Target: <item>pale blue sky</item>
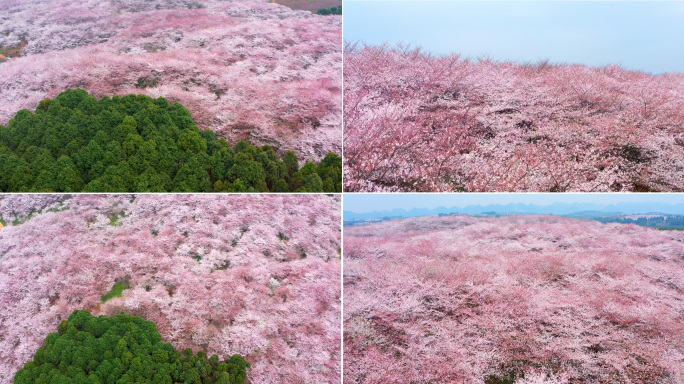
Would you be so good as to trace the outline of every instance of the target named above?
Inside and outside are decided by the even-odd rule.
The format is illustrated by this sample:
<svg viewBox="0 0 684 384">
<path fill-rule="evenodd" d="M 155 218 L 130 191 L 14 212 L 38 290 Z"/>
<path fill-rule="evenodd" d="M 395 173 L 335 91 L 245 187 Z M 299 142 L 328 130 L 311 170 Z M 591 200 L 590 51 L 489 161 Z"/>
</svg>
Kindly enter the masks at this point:
<svg viewBox="0 0 684 384">
<path fill-rule="evenodd" d="M 545 206 L 555 203 L 592 203 L 602 205 L 607 205 L 619 203 L 651 203 L 684 204 L 684 194 L 675 194 L 603 193 L 598 194 L 550 193 L 473 193 L 439 194 L 420 193 L 416 194 L 375 194 L 344 194 L 343 198 L 344 210 L 359 213 L 390 210 L 399 208 L 409 210 L 415 208 L 424 208 L 433 209 L 441 206 L 446 207 L 463 207 L 471 205 L 484 205 L 518 203 Z"/>
<path fill-rule="evenodd" d="M 386 1 L 344 0 L 344 39 L 348 42 L 362 41 L 369 44 L 402 43 L 417 45 L 429 52 L 437 54 L 459 53 L 463 56 L 475 58 L 487 55 L 494 59 L 527 62 L 549 59 L 553 62 L 578 63 L 593 65 L 619 64 L 628 69 L 656 73 L 684 71 L 684 2 L 678 1 L 418 1 Z"/>
</svg>

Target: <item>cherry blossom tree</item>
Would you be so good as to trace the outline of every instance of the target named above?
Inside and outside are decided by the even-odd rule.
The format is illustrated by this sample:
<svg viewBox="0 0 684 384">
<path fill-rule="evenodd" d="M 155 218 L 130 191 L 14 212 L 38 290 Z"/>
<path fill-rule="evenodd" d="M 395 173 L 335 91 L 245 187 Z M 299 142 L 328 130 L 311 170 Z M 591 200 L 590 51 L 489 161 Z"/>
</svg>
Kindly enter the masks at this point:
<svg viewBox="0 0 684 384">
<path fill-rule="evenodd" d="M 457 56 L 434 57 L 408 47 L 365 46 L 349 45 L 345 48 L 344 71 L 345 93 L 344 102 L 345 187 L 348 191 L 684 191 L 684 73 L 656 75 L 626 70 L 617 66 L 595 67 L 542 63 L 531 65 L 503 62 L 463 60 Z"/>
<path fill-rule="evenodd" d="M 31 358 L 48 334 L 76 309 L 86 309 L 95 315 L 133 314 L 155 322 L 163 339 L 181 351 L 187 348 L 221 356 L 240 352 L 251 364 L 250 383 L 298 382 L 303 383 L 339 383 L 340 371 L 340 314 L 341 296 L 339 251 L 341 238 L 339 196 L 311 195 L 83 195 L 55 198 L 59 195 L 5 195 L 0 201 L 0 216 L 9 224 L 0 231 L 0 348 L 0 383 L 10 383 L 16 371 Z M 124 281 L 127 287 L 120 296 L 103 302 L 103 297 L 118 283 Z M 13 215 L 24 218 L 13 225 Z"/>
<path fill-rule="evenodd" d="M 21 109 L 34 109 L 41 100 L 54 97 L 69 88 L 82 88 L 99 98 L 106 95 L 146 94 L 153 97 L 166 97 L 171 102 L 179 102 L 189 109 L 201 129 L 209 128 L 233 144 L 244 139 L 256 145 L 270 145 L 283 150 L 293 149 L 301 161 L 320 160 L 329 152 L 341 154 L 342 58 L 341 16 L 317 16 L 262 0 L 230 1 L 153 0 L 144 2 L 128 0 L 109 2 L 95 1 L 29 0 L 20 2 L 4 1 L 0 3 L 0 47 L 11 47 L 23 39 L 27 44 L 21 56 L 0 64 L 0 124 L 4 124 Z"/>
<path fill-rule="evenodd" d="M 519 383 L 527 384 L 614 383 L 682 383 L 684 370 L 684 232 L 664 231 L 628 224 L 603 224 L 594 221 L 547 216 L 514 216 L 502 218 L 481 218 L 454 216 L 395 220 L 344 229 L 344 374 L 346 383 Z"/>
</svg>

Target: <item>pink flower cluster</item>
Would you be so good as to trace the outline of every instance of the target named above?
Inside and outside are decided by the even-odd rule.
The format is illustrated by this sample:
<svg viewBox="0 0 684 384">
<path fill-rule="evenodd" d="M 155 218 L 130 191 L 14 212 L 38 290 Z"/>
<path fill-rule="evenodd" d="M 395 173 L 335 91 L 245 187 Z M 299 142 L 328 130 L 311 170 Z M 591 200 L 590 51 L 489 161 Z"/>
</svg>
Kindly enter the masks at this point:
<svg viewBox="0 0 684 384">
<path fill-rule="evenodd" d="M 625 383 L 640 384 L 664 383 L 679 384 L 684 380 L 684 233 L 622 224 L 604 224 L 593 221 L 547 216 L 514 216 L 502 218 L 418 217 L 344 229 L 344 367 L 345 383 L 502 383 L 515 378 L 515 384 Z"/>
<path fill-rule="evenodd" d="M 626 70 L 616 66 L 598 68 L 579 65 L 556 65 L 545 63 L 530 65 L 483 60 L 476 62 L 461 59 L 457 56 L 433 57 L 412 49 L 349 46 L 344 53 L 344 134 L 346 191 L 684 191 L 684 73 L 656 75 Z"/>
<path fill-rule="evenodd" d="M 22 220 L 35 213 L 44 211 L 61 209 L 61 202 L 72 197 L 69 195 L 47 194 L 34 195 L 28 194 L 7 195 L 9 194 L 0 194 L 0 218 L 10 223 L 17 219 Z"/>
<path fill-rule="evenodd" d="M 0 64 L 0 124 L 5 124 L 20 109 L 34 109 L 41 99 L 50 98 L 69 88 L 82 88 L 97 97 L 106 95 L 145 94 L 182 103 L 202 129 L 210 128 L 233 144 L 244 138 L 256 145 L 269 144 L 283 151 L 293 149 L 302 161 L 319 160 L 329 152 L 341 153 L 342 55 L 341 18 L 336 16 L 323 17 L 258 0 L 236 1 L 210 1 L 171 0 L 102 2 L 97 1 L 26 0 L 0 2 L 0 47 L 13 47 L 23 38 L 28 43 L 21 56 Z"/>
<path fill-rule="evenodd" d="M 15 372 L 30 359 L 48 334 L 76 309 L 88 309 L 95 315 L 134 314 L 155 322 L 165 342 L 170 342 L 178 349 L 204 350 L 208 355 L 243 354 L 252 365 L 249 375 L 250 383 L 338 383 L 340 372 L 340 200 L 339 196 L 310 195 L 292 196 L 260 195 L 79 195 L 62 202 L 69 209 L 36 213 L 22 224 L 3 228 L 0 234 L 0 384 L 11 384 Z M 119 281 L 128 281 L 130 288 L 123 291 L 123 296 L 103 303 L 101 298 Z M 26 205 L 27 196 L 9 196 L 0 201 L 1 206 Z"/>
</svg>

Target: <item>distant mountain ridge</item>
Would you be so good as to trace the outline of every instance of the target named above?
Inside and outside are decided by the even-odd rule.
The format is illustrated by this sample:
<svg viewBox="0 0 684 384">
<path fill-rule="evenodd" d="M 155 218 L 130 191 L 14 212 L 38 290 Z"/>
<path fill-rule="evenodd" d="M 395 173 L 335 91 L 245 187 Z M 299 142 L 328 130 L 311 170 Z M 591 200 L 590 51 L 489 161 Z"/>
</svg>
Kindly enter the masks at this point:
<svg viewBox="0 0 684 384">
<path fill-rule="evenodd" d="M 539 205 L 518 203 L 482 205 L 470 205 L 463 207 L 446 207 L 442 206 L 434 208 L 414 208 L 409 210 L 398 209 L 361 213 L 344 210 L 344 220 L 363 220 L 388 217 L 414 217 L 456 213 L 473 214 L 491 213 L 502 214 L 538 214 L 569 215 L 588 212 L 595 212 L 621 214 L 619 213 L 636 214 L 661 213 L 679 215 L 684 214 L 684 204 L 673 204 L 649 202 L 623 203 L 612 204 L 580 203 L 555 203 L 548 205 Z"/>
</svg>

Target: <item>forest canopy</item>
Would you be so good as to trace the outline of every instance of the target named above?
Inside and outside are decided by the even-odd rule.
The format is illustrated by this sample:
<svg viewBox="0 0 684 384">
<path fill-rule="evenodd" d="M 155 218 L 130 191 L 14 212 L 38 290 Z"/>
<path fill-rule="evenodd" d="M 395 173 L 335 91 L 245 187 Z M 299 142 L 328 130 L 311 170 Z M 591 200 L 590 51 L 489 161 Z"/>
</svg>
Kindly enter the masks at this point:
<svg viewBox="0 0 684 384">
<path fill-rule="evenodd" d="M 341 192 L 341 156 L 329 152 L 320 163 L 310 161 L 300 168 L 298 159 L 293 151 L 288 151 L 280 158 L 272 147 L 267 145 L 260 147 L 241 141 L 232 147 L 223 139 L 218 139 L 211 130 L 199 130 L 188 110 L 178 103 L 171 104 L 163 97 L 155 99 L 145 95 L 106 96 L 98 100 L 81 89 L 64 91 L 53 100 L 47 99 L 40 102 L 35 112 L 20 110 L 6 127 L 0 125 L 0 191 L 12 192 Z"/>
<path fill-rule="evenodd" d="M 200 351 L 195 356 L 189 347 L 182 354 L 170 344 L 164 343 L 154 323 L 129 314 L 122 314 L 112 317 L 94 316 L 85 310 L 77 310 L 58 326 L 58 333 L 52 333 L 47 336 L 44 347 L 39 348 L 32 361 L 27 362 L 15 375 L 14 384 L 74 383 L 79 384 L 124 384 L 129 383 L 164 384 L 180 383 L 195 384 L 245 384 L 246 372 L 250 365 L 241 355 L 235 354 L 221 362 L 216 354 L 207 359 L 206 353 Z"/>
</svg>

